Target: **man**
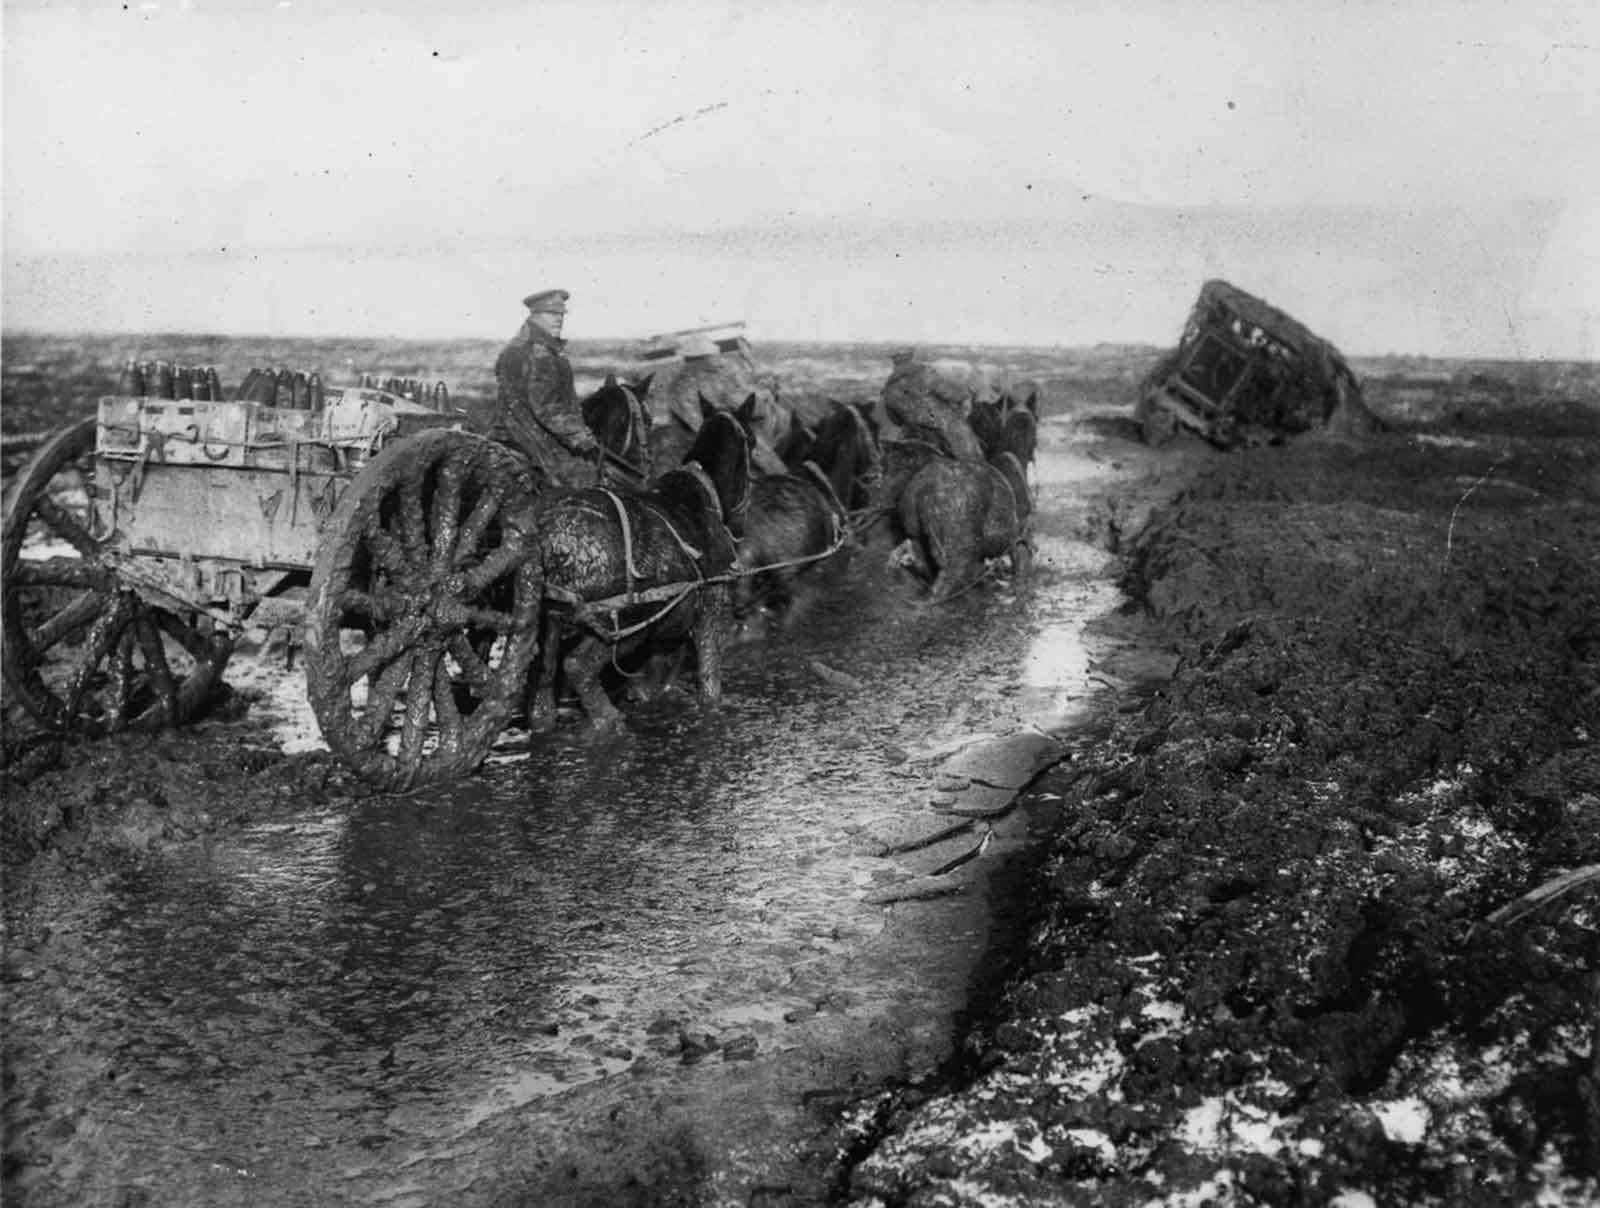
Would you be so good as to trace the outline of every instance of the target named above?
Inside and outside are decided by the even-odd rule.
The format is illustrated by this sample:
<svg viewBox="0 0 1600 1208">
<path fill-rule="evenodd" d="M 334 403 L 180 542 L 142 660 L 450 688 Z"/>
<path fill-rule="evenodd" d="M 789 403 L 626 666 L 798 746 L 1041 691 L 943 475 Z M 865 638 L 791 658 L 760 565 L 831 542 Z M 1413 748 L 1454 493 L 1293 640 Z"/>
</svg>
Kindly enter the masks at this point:
<svg viewBox="0 0 1600 1208">
<path fill-rule="evenodd" d="M 891 353 L 892 372 L 885 384 L 876 410 L 881 434 L 934 444 L 959 459 L 983 460 L 982 448 L 966 417 L 972 391 L 945 378 L 917 357 L 913 348 L 900 348 Z"/>
<path fill-rule="evenodd" d="M 529 314 L 518 333 L 499 355 L 496 362 L 497 408 L 493 436 L 523 451 L 555 484 L 566 486 L 587 486 L 595 481 L 599 456 L 599 443 L 582 418 L 575 393 L 573 375 L 561 337 L 569 292 L 560 288 L 533 293 L 523 300 Z"/>
<path fill-rule="evenodd" d="M 651 397 L 660 399 L 666 413 L 664 419 L 675 417 L 692 429 L 698 429 L 702 421 L 699 399 L 703 394 L 709 404 L 719 409 L 734 410 L 756 388 L 754 382 L 733 359 L 722 357 L 718 346 L 707 336 L 696 333 L 684 337 L 678 344 L 680 363 L 667 381 L 652 391 Z"/>
</svg>

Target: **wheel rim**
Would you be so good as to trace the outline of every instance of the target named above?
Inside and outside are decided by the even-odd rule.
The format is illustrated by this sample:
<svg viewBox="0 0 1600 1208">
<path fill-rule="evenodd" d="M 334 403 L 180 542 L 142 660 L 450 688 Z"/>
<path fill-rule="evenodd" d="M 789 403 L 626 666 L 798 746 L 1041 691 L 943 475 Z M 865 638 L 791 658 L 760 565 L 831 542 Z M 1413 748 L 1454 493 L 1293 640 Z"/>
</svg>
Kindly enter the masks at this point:
<svg viewBox="0 0 1600 1208">
<path fill-rule="evenodd" d="M 531 561 L 533 484 L 525 464 L 494 443 L 464 432 L 427 432 L 390 446 L 362 472 L 329 522 L 313 572 L 305 635 L 309 696 L 330 749 L 368 781 L 380 787 L 401 789 L 467 775 L 479 766 L 516 706 L 537 647 L 540 587 Z"/>
<path fill-rule="evenodd" d="M 0 546 L 0 576 L 3 580 L 3 675 L 9 694 L 46 728 L 98 736 L 124 729 L 155 729 L 190 721 L 216 689 L 233 646 L 226 636 L 209 632 L 200 622 L 150 604 L 121 584 L 103 556 L 113 537 L 103 522 L 105 509 L 96 507 L 98 489 L 94 463 L 95 420 L 90 419 L 63 431 L 46 443 L 22 470 L 7 496 Z"/>
</svg>

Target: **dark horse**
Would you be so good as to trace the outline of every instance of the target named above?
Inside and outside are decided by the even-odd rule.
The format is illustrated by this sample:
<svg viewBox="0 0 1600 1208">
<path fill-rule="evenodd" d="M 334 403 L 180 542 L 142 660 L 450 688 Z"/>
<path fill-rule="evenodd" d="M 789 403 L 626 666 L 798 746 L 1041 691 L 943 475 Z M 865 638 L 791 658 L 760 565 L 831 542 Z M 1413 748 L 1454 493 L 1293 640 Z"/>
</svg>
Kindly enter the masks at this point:
<svg viewBox="0 0 1600 1208">
<path fill-rule="evenodd" d="M 814 577 L 834 555 L 849 544 L 849 512 L 864 504 L 877 449 L 866 419 L 857 408 L 836 404 L 809 438 L 805 458 L 788 473 L 759 475 L 753 485 L 751 506 L 739 560 L 744 574 L 735 593 L 735 615 L 746 616 L 760 607 L 774 620 L 792 605 L 800 582 Z"/>
<path fill-rule="evenodd" d="M 975 402 L 968 420 L 977 435 L 985 457 L 990 458 L 1003 451 L 1011 451 L 1027 471 L 1034 459 L 1037 442 L 1037 417 L 1029 407 L 1021 403 L 1014 403 L 1008 398 L 999 403 Z"/>
<path fill-rule="evenodd" d="M 649 376 L 636 384 L 620 383 L 614 375 L 608 374 L 601 388 L 579 401 L 583 418 L 601 446 L 611 455 L 603 460 L 601 480 L 641 486 L 651 475 L 652 459 L 649 439 L 651 423 L 646 401 L 650 382 Z"/>
<path fill-rule="evenodd" d="M 997 437 L 1001 444 L 985 462 L 932 457 L 912 473 L 897 497 L 896 516 L 905 539 L 897 549 L 895 560 L 929 582 L 929 602 L 942 602 L 968 589 L 981 579 L 984 561 L 1009 554 L 1014 583 L 1022 584 L 1030 572 L 1032 550 L 1029 533 L 1032 504 L 1023 457 L 1032 458 L 1034 443 L 1032 415 L 1024 409 L 1016 409 L 1007 419 L 1020 415 L 1020 422 L 1003 424 Z"/>
<path fill-rule="evenodd" d="M 533 568 L 545 600 L 542 669 L 529 701 L 530 728 L 547 729 L 554 725 L 556 664 L 566 637 L 574 639 L 561 664 L 589 719 L 597 726 L 613 725 L 621 718 L 600 680 L 603 667 L 651 647 L 691 645 L 697 658 L 700 696 L 708 702 L 720 700 L 723 653 L 731 623 L 730 588 L 751 490 L 748 435 L 731 414 L 708 417 L 680 465 L 657 478 L 648 490 L 625 491 L 598 487 L 555 494 L 540 508 Z"/>
</svg>

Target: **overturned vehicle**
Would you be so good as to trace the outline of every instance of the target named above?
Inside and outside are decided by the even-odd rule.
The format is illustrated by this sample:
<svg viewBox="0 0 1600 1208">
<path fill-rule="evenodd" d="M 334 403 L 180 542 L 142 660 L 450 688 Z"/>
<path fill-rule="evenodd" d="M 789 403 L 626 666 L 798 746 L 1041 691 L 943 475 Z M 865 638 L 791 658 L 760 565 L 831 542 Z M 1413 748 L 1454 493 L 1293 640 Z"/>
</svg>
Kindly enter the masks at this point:
<svg viewBox="0 0 1600 1208">
<path fill-rule="evenodd" d="M 1277 442 L 1317 428 L 1370 432 L 1380 425 L 1365 406 L 1359 381 L 1337 348 L 1285 313 L 1225 281 L 1216 279 L 1204 283 L 1177 348 L 1162 359 L 1140 385 L 1135 415 L 1147 444 L 1160 445 L 1185 428 L 1223 449 Z"/>
</svg>

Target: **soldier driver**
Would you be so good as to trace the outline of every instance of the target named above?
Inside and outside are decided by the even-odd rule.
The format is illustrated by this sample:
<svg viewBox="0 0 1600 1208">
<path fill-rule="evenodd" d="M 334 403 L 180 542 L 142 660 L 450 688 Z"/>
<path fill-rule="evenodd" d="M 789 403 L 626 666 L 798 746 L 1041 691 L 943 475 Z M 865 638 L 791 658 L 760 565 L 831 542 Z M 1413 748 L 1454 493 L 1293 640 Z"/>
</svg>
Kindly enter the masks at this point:
<svg viewBox="0 0 1600 1208">
<path fill-rule="evenodd" d="M 522 450 L 553 482 L 565 486 L 589 486 L 595 479 L 600 446 L 581 416 L 575 392 L 573 375 L 561 336 L 569 292 L 557 289 L 533 293 L 523 300 L 530 314 L 515 337 L 500 353 L 496 361 L 497 409 L 492 435 Z"/>
</svg>

